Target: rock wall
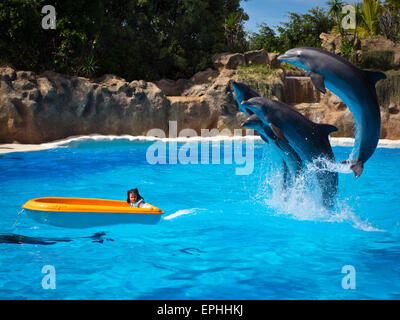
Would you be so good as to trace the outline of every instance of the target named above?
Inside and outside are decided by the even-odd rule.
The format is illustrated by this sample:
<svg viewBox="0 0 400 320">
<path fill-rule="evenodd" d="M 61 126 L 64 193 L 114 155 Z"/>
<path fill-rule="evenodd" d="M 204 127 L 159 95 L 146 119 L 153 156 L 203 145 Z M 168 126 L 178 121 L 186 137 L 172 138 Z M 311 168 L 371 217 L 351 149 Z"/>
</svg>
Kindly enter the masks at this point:
<svg viewBox="0 0 400 320">
<path fill-rule="evenodd" d="M 178 120 L 178 130 L 185 128 L 194 128 L 200 133 L 200 128 L 211 129 L 240 128 L 240 124 L 244 119 L 238 113 L 229 85 L 232 74 L 228 71 L 221 72 L 216 79 L 214 72 L 211 79 L 203 73 L 198 74 L 188 82 L 195 84 L 189 89 L 198 96 L 179 99 L 168 98 L 156 84 L 143 81 L 133 81 L 129 83 L 123 79 L 109 74 L 94 80 L 78 77 L 72 77 L 48 71 L 40 75 L 25 71 L 17 71 L 11 67 L 0 67 L 0 143 L 41 143 L 78 135 L 96 134 L 115 135 L 146 135 L 149 129 L 158 128 L 164 130 L 168 135 L 168 120 Z"/>
<path fill-rule="evenodd" d="M 40 75 L 25 71 L 18 71 L 11 67 L 0 67 L 0 143 L 41 143 L 77 135 L 98 134 L 129 135 L 146 135 L 149 129 L 162 128 L 168 135 L 168 121 L 178 121 L 178 131 L 187 128 L 193 128 L 199 134 L 202 129 L 231 129 L 239 129 L 246 116 L 238 110 L 230 83 L 233 80 L 242 81 L 264 96 L 281 100 L 294 105 L 302 113 L 313 121 L 333 124 L 340 129 L 333 136 L 353 137 L 353 117 L 344 103 L 329 91 L 326 95 L 319 94 L 313 87 L 310 80 L 301 72 L 278 69 L 277 55 L 256 51 L 249 54 L 224 54 L 216 55 L 214 61 L 216 69 L 209 69 L 195 74 L 192 78 L 175 81 L 163 79 L 155 83 L 140 81 L 127 82 L 123 79 L 110 75 L 106 75 L 98 79 L 91 79 L 67 76 L 48 71 Z M 377 92 L 382 114 L 382 138 L 400 139 L 400 72 L 388 73 L 388 79 L 378 82 Z M 260 68 L 237 67 L 260 64 Z"/>
<path fill-rule="evenodd" d="M 313 85 L 309 77 L 301 76 L 287 76 L 284 78 L 285 86 L 285 102 L 289 104 L 308 103 L 319 103 L 321 98 L 320 93 Z"/>
<path fill-rule="evenodd" d="M 382 36 L 376 36 L 367 38 L 357 39 L 355 44 L 356 54 L 354 58 L 356 63 L 360 65 L 367 65 L 363 68 L 376 68 L 374 65 L 388 68 L 379 70 L 400 69 L 400 43 L 395 43 L 388 39 Z M 340 48 L 342 44 L 341 36 L 336 34 L 330 34 L 322 33 L 320 37 L 322 41 L 321 45 L 324 49 L 339 55 L 341 54 Z M 391 61 L 386 61 L 383 63 L 382 59 L 388 59 Z M 387 53 L 384 55 L 381 53 Z"/>
<path fill-rule="evenodd" d="M 79 77 L 71 77 L 51 72 L 46 72 L 38 76 L 32 72 L 17 71 L 9 67 L 2 67 L 0 71 L 0 143 L 7 143 L 16 141 L 22 143 L 40 143 L 76 135 L 83 135 L 93 133 L 118 135 L 123 134 L 141 135 L 146 133 L 149 128 L 158 127 L 163 129 L 167 128 L 165 121 L 168 113 L 169 102 L 162 92 L 155 84 L 142 81 L 135 81 L 128 83 L 123 79 L 110 75 L 106 75 L 99 79 L 91 80 Z"/>
</svg>

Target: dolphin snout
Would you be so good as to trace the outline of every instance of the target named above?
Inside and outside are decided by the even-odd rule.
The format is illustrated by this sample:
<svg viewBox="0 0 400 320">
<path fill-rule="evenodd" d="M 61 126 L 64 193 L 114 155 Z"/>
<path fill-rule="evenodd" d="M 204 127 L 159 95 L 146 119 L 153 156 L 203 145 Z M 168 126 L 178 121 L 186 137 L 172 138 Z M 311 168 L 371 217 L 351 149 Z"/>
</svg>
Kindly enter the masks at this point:
<svg viewBox="0 0 400 320">
<path fill-rule="evenodd" d="M 279 61 L 283 61 L 285 57 L 285 55 L 281 55 L 279 56 L 278 56 L 277 60 Z"/>
<path fill-rule="evenodd" d="M 246 121 L 245 121 L 241 123 L 241 127 L 247 127 L 248 123 L 247 119 Z"/>
<path fill-rule="evenodd" d="M 292 58 L 291 56 L 286 54 L 283 54 L 277 57 L 278 61 L 284 62 L 290 60 L 290 58 Z"/>
</svg>

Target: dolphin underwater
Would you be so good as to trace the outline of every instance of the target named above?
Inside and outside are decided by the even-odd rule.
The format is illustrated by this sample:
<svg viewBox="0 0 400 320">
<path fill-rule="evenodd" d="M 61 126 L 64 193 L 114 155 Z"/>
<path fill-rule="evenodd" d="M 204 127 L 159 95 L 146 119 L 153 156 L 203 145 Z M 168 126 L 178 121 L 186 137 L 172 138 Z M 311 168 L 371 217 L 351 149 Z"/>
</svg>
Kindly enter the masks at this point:
<svg viewBox="0 0 400 320">
<path fill-rule="evenodd" d="M 348 106 L 354 117 L 356 125 L 356 145 L 353 151 L 355 155 L 352 154 L 347 162 L 350 163 L 350 168 L 354 173 L 356 178 L 362 174 L 364 163 L 371 157 L 375 150 L 379 141 L 381 128 L 380 108 L 378 103 L 375 85 L 378 81 L 386 78 L 386 75 L 380 72 L 368 71 L 361 70 L 343 58 L 327 51 L 318 48 L 304 47 L 287 50 L 285 54 L 278 57 L 278 60 L 294 65 L 307 71 L 315 88 L 325 94 L 327 88 L 340 98 Z"/>
<path fill-rule="evenodd" d="M 0 244 L 6 243 L 13 244 L 28 244 L 47 245 L 51 245 L 55 244 L 59 242 L 72 242 L 72 239 L 60 238 L 53 238 L 35 237 L 31 237 L 18 234 L 0 234 Z M 112 239 L 106 239 L 102 238 L 106 235 L 104 232 L 94 233 L 92 236 L 82 237 L 78 237 L 81 239 L 91 239 L 93 243 L 102 243 L 106 240 L 111 241 L 115 241 Z"/>
<path fill-rule="evenodd" d="M 335 162 L 334 155 L 328 137 L 331 132 L 337 131 L 336 127 L 326 124 L 318 124 L 311 121 L 290 106 L 282 102 L 266 98 L 255 97 L 241 103 L 260 118 L 264 123 L 268 125 L 279 140 L 290 144 L 304 163 L 311 163 L 322 158 Z M 316 176 L 322 191 L 322 198 L 323 202 L 326 207 L 332 207 L 338 190 L 338 173 L 327 170 L 323 162 L 319 161 L 316 163 L 318 168 Z"/>
</svg>

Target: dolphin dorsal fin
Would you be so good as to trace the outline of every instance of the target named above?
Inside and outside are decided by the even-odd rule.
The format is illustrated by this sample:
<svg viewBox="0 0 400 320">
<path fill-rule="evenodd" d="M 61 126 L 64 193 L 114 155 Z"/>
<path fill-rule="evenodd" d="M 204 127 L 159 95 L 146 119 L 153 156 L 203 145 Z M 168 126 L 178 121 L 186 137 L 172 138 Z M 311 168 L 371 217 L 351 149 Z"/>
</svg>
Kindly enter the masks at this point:
<svg viewBox="0 0 400 320">
<path fill-rule="evenodd" d="M 328 137 L 330 133 L 338 131 L 338 128 L 332 125 L 328 124 L 317 124 L 321 131 L 327 135 Z"/>
<path fill-rule="evenodd" d="M 387 78 L 385 74 L 381 72 L 376 71 L 364 70 L 363 70 L 367 77 L 374 85 L 379 81 Z"/>
</svg>

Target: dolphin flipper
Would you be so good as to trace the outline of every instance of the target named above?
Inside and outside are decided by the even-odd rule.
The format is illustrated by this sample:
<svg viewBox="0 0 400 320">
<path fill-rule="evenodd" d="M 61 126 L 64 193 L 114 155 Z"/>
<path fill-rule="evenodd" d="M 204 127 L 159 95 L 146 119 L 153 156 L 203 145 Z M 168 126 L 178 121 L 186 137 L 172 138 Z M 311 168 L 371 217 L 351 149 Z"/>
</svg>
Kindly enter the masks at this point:
<svg viewBox="0 0 400 320">
<path fill-rule="evenodd" d="M 324 94 L 326 93 L 326 90 L 324 82 L 324 76 L 314 72 L 309 72 L 308 75 L 310 77 L 313 84 L 315 88 Z"/>
<path fill-rule="evenodd" d="M 280 128 L 274 124 L 273 123 L 269 123 L 272 131 L 279 139 L 287 143 L 289 143 L 289 142 L 286 137 L 285 137 L 283 132 L 281 128 Z"/>
</svg>

